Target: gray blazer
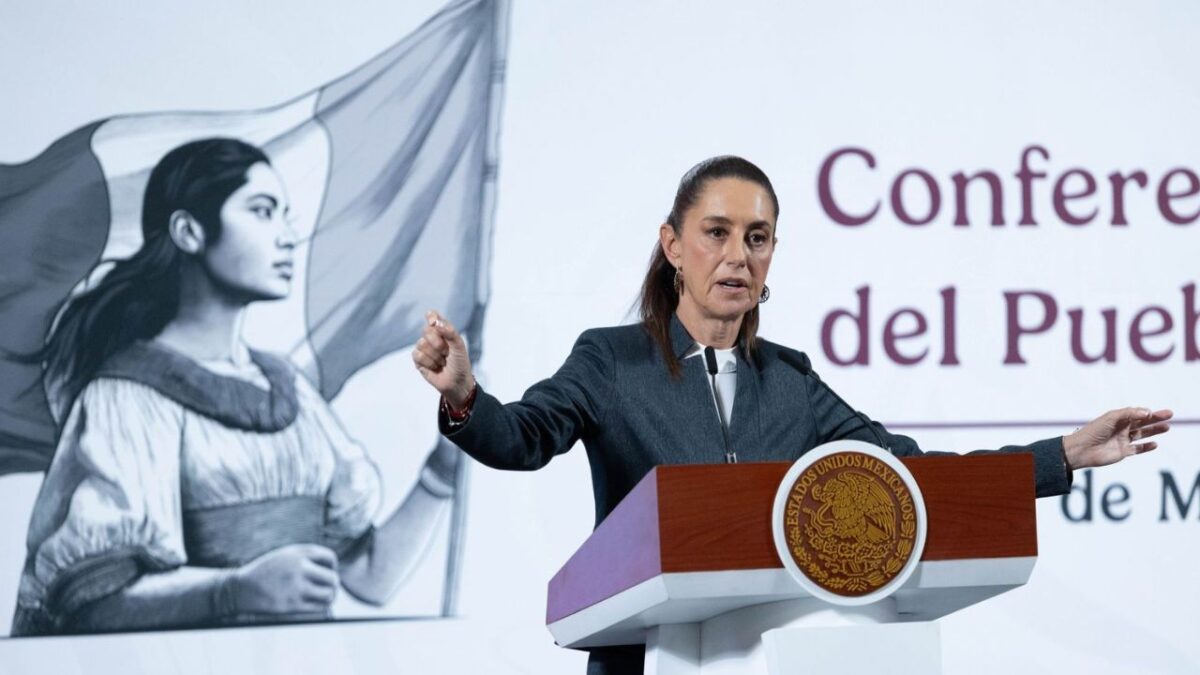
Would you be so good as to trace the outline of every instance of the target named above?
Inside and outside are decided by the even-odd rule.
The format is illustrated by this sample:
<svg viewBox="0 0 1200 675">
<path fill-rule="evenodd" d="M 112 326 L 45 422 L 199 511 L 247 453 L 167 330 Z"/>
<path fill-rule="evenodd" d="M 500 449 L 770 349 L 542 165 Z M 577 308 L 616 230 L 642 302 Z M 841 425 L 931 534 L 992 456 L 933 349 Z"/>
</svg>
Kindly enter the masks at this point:
<svg viewBox="0 0 1200 675">
<path fill-rule="evenodd" d="M 725 444 L 702 357 L 682 361 L 682 378 L 672 378 L 655 342 L 640 324 L 587 330 L 579 337 L 565 363 L 553 376 L 530 387 L 519 402 L 504 404 L 480 389 L 469 419 L 461 426 L 451 429 L 443 415 L 440 430 L 468 454 L 490 467 L 514 470 L 537 470 L 581 439 L 588 454 L 594 490 L 597 525 L 653 467 L 662 464 L 723 463 Z M 741 462 L 792 461 L 814 447 L 833 440 L 854 439 L 878 444 L 876 434 L 813 373 L 804 353 L 761 339 L 753 364 L 739 349 L 736 392 L 730 426 L 731 444 Z M 1070 485 L 1061 436 L 1024 446 L 1016 445 L 985 452 L 1031 452 L 1034 456 L 1036 487 L 1038 497 L 1067 493 Z M 871 422 L 893 454 L 903 456 L 924 454 L 912 438 L 895 434 Z M 672 347 L 680 358 L 695 342 L 675 316 L 671 325 Z"/>
</svg>

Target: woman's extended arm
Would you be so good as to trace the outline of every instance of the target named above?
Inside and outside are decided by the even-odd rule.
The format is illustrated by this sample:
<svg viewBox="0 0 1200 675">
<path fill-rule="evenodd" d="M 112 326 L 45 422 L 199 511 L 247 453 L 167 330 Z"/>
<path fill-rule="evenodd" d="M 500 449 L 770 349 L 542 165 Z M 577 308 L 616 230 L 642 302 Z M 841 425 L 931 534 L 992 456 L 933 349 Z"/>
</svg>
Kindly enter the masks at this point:
<svg viewBox="0 0 1200 675">
<path fill-rule="evenodd" d="M 432 542 L 435 534 L 449 512 L 455 487 L 455 473 L 459 450 L 443 439 L 428 458 L 417 483 L 405 499 L 373 533 L 363 545 L 342 558 L 340 570 L 342 584 L 352 595 L 366 603 L 378 606 L 384 604 L 416 568 Z"/>
<path fill-rule="evenodd" d="M 224 620 L 245 616 L 312 614 L 325 612 L 335 596 L 337 584 L 336 555 L 323 546 L 302 544 L 279 547 L 238 568 L 218 569 L 187 566 L 168 571 L 143 574 L 121 590 L 81 607 L 68 617 L 68 628 L 76 631 L 93 632 L 209 625 Z"/>
<path fill-rule="evenodd" d="M 1166 432 L 1173 413 L 1169 410 L 1152 411 L 1144 408 L 1124 408 L 1107 412 L 1069 435 L 1047 439 L 1027 445 L 1011 445 L 994 450 L 983 450 L 975 452 L 1026 452 L 1034 454 L 1037 495 L 1041 497 L 1062 494 L 1069 489 L 1072 470 L 1108 465 L 1132 455 L 1154 450 L 1158 443 L 1145 440 Z M 879 444 L 881 437 L 892 453 L 901 456 L 924 454 L 915 441 L 907 436 L 889 433 L 884 427 L 854 410 L 832 391 L 815 373 L 810 370 L 806 373 L 809 384 L 808 395 L 820 443 L 848 438 Z"/>
<path fill-rule="evenodd" d="M 90 632 L 164 628 L 202 625 L 216 621 L 226 615 L 222 608 L 222 598 L 232 570 L 191 567 L 183 567 L 170 571 L 145 574 L 123 589 L 83 607 L 69 618 L 69 628 L 75 631 Z"/>
<path fill-rule="evenodd" d="M 568 451 L 580 438 L 601 427 L 615 396 L 613 349 L 598 331 L 590 330 L 580 335 L 566 361 L 553 376 L 531 386 L 518 402 L 504 404 L 476 385 L 464 341 L 454 328 L 434 311 L 427 315 L 428 323 L 411 356 L 423 377 L 441 393 L 450 408 L 461 409 L 472 400 L 472 391 L 476 392 L 467 418 L 457 424 L 445 410 L 439 412 L 439 424 L 443 434 L 475 459 L 490 467 L 508 470 L 535 470 L 547 464 L 555 455 Z"/>
</svg>

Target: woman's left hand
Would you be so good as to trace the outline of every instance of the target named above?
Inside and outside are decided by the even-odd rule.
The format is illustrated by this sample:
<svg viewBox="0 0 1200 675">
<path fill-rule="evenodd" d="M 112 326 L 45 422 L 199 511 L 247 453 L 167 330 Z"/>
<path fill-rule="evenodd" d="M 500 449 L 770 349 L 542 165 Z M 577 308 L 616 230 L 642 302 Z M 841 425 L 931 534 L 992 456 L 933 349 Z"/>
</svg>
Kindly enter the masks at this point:
<svg viewBox="0 0 1200 675">
<path fill-rule="evenodd" d="M 1143 442 L 1148 438 L 1164 433 L 1169 429 L 1168 421 L 1174 414 L 1169 410 L 1151 411 L 1145 408 L 1124 408 L 1107 412 L 1063 439 L 1069 469 L 1079 469 L 1103 466 L 1115 463 L 1129 456 L 1151 451 L 1158 447 L 1156 442 Z"/>
</svg>

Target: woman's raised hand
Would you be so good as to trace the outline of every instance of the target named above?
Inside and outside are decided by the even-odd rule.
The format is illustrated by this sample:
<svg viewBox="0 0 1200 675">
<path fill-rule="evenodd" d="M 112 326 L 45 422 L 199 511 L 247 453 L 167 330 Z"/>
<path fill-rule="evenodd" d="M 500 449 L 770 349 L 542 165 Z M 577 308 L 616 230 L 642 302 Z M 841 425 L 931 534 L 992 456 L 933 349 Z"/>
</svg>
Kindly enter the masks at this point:
<svg viewBox="0 0 1200 675">
<path fill-rule="evenodd" d="M 235 570 L 232 575 L 232 610 L 237 613 L 264 614 L 311 613 L 325 611 L 334 600 L 339 582 L 336 554 L 331 549 L 315 544 L 294 544 L 280 547 L 264 554 Z"/>
<path fill-rule="evenodd" d="M 465 342 L 449 321 L 433 310 L 426 313 L 426 325 L 412 352 L 413 361 L 425 380 L 441 393 L 452 407 L 460 409 L 465 405 L 475 385 L 472 369 Z"/>
<path fill-rule="evenodd" d="M 1115 463 L 1129 456 L 1154 450 L 1158 444 L 1154 441 L 1146 442 L 1147 438 L 1157 436 L 1169 430 L 1169 421 L 1174 414 L 1169 410 L 1152 411 L 1148 409 L 1131 407 L 1109 411 L 1064 438 L 1064 449 L 1070 469 L 1097 467 Z"/>
</svg>

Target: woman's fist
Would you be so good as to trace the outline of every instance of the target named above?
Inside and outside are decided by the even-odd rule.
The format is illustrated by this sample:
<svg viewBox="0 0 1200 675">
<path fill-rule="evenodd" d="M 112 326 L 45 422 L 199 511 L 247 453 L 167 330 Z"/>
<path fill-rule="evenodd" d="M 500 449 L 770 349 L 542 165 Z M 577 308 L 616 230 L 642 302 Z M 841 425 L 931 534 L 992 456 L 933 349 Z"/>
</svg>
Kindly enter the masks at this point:
<svg viewBox="0 0 1200 675">
<path fill-rule="evenodd" d="M 412 352 L 413 361 L 420 373 L 447 401 L 453 408 L 462 409 L 475 386 L 475 382 L 465 342 L 455 328 L 437 312 L 432 310 L 426 313 L 426 325 Z"/>
</svg>

